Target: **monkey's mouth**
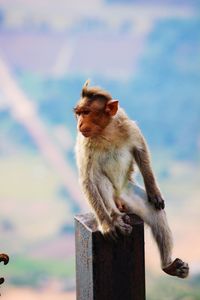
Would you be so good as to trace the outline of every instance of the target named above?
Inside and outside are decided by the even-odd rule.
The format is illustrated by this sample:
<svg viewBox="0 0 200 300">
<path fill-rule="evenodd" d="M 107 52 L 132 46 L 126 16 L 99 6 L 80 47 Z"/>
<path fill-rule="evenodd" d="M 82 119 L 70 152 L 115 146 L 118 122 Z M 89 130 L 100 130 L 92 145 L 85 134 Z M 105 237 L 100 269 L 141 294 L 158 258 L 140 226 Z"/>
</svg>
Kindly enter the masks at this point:
<svg viewBox="0 0 200 300">
<path fill-rule="evenodd" d="M 85 137 L 90 137 L 91 135 L 91 130 L 83 130 L 85 131 L 81 131 L 82 135 Z"/>
</svg>

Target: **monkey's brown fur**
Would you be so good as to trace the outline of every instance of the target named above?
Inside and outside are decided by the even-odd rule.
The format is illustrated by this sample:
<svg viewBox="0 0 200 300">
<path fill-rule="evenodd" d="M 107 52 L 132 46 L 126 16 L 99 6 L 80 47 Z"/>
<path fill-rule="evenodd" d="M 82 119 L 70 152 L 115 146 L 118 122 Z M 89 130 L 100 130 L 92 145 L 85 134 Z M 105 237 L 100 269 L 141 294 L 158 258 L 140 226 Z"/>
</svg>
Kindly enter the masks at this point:
<svg viewBox="0 0 200 300">
<path fill-rule="evenodd" d="M 150 155 L 144 137 L 135 122 L 130 120 L 124 111 L 119 106 L 117 100 L 113 100 L 111 96 L 108 92 L 97 87 L 88 87 L 88 80 L 82 89 L 81 98 L 79 102 L 74 110 L 77 118 L 77 127 L 78 131 L 76 147 L 76 156 L 80 181 L 85 198 L 89 201 L 98 222 L 100 231 L 105 235 L 116 237 L 119 230 L 122 234 L 130 234 L 132 228 L 128 220 L 126 213 L 133 212 L 137 214 L 150 226 L 160 253 L 162 269 L 168 274 L 182 278 L 187 277 L 189 271 L 188 264 L 178 259 L 172 262 L 171 256 L 172 246 L 172 239 L 171 232 L 168 225 L 164 208 L 164 201 L 154 176 L 150 162 Z M 132 177 L 135 163 L 137 164 L 143 177 L 145 186 L 145 190 L 138 186 L 134 185 Z"/>
</svg>

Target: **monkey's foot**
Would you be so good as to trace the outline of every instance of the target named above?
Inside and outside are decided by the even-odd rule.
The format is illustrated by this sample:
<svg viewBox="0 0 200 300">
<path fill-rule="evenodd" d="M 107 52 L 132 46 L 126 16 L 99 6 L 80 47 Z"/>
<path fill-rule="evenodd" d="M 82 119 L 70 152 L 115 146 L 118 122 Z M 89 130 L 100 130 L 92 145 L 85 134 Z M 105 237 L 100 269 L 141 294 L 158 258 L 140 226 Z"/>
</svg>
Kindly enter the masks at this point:
<svg viewBox="0 0 200 300">
<path fill-rule="evenodd" d="M 118 216 L 114 222 L 114 226 L 116 227 L 118 231 L 124 235 L 130 235 L 132 231 L 132 226 L 130 224 L 130 219 L 128 215 L 124 215 L 122 216 Z"/>
<path fill-rule="evenodd" d="M 165 268 L 163 268 L 163 271 L 168 274 L 172 276 L 176 276 L 180 278 L 186 278 L 188 276 L 189 272 L 189 268 L 188 264 L 182 261 L 181 259 L 177 258 L 170 264 L 170 265 Z"/>
<path fill-rule="evenodd" d="M 129 216 L 124 214 L 125 215 L 118 215 L 113 217 L 113 219 L 112 223 L 103 222 L 100 226 L 100 228 L 99 228 L 104 237 L 110 239 L 117 240 L 118 237 L 120 233 L 124 235 L 129 235 L 132 231 L 132 227 L 130 224 L 130 220 Z"/>
</svg>

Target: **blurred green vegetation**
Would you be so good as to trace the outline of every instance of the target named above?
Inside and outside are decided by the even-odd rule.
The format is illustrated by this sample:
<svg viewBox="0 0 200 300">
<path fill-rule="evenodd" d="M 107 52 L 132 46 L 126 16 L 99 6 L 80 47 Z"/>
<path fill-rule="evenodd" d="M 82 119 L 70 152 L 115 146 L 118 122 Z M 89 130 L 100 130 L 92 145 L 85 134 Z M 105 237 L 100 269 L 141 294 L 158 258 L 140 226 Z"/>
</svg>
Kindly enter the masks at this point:
<svg viewBox="0 0 200 300">
<path fill-rule="evenodd" d="M 33 259 L 23 256 L 13 256 L 7 268 L 7 275 L 9 278 L 10 283 L 19 286 L 26 286 L 41 287 L 47 281 L 53 279 L 62 280 L 60 279 L 68 280 L 75 275 L 75 262 L 74 257 L 66 260 L 52 259 L 53 260 L 45 259 Z"/>
<path fill-rule="evenodd" d="M 166 277 L 168 276 L 160 278 L 159 277 L 155 277 L 151 278 L 148 282 L 147 289 L 147 299 L 150 300 L 199 300 L 200 298 L 200 280 L 199 276 L 195 276 L 191 278 L 187 279 L 182 282 L 182 280 L 176 278 Z"/>
</svg>

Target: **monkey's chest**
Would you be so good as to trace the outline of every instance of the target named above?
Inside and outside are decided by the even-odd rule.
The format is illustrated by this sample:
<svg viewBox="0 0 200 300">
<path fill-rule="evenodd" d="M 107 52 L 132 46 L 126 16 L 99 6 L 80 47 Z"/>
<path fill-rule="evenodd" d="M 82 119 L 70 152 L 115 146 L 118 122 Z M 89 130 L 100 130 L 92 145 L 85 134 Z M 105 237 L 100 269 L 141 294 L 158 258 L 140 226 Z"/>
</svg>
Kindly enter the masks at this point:
<svg viewBox="0 0 200 300">
<path fill-rule="evenodd" d="M 99 159 L 100 164 L 102 167 L 104 174 L 108 177 L 112 184 L 115 190 L 116 194 L 120 194 L 130 178 L 133 170 L 133 157 L 131 153 L 128 149 L 118 149 L 111 151 L 103 153 L 101 155 Z"/>
</svg>

